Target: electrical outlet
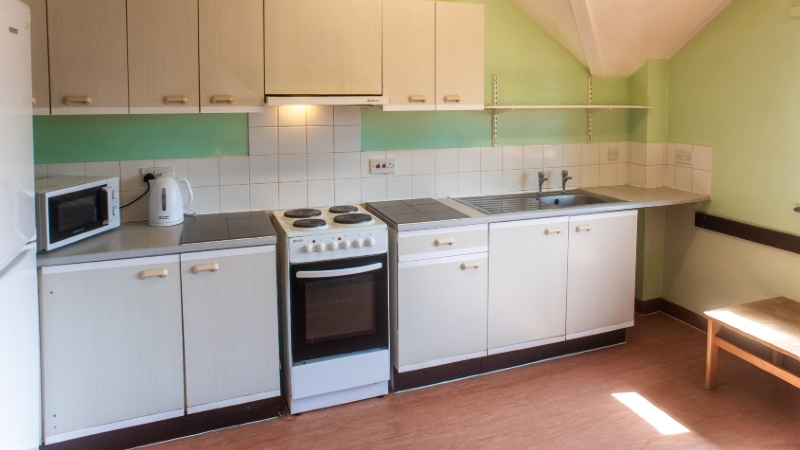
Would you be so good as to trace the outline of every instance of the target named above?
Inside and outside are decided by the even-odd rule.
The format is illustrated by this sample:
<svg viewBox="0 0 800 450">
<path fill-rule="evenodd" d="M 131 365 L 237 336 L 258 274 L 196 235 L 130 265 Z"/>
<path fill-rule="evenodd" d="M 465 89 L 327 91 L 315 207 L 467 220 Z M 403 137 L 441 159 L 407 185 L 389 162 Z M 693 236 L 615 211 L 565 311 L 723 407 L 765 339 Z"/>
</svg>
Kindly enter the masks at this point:
<svg viewBox="0 0 800 450">
<path fill-rule="evenodd" d="M 677 149 L 676 152 L 676 164 L 692 166 L 693 162 L 693 154 L 692 149 Z"/>
<path fill-rule="evenodd" d="M 370 174 L 395 174 L 395 158 L 376 158 L 374 159 L 370 159 Z"/>
<path fill-rule="evenodd" d="M 153 174 L 154 176 L 163 175 L 165 174 L 169 176 L 174 176 L 174 167 L 149 167 L 147 168 L 140 168 L 140 175 L 142 179 L 145 175 L 149 174 Z"/>
<path fill-rule="evenodd" d="M 612 148 L 608 148 L 608 152 L 607 157 L 608 161 L 617 161 L 619 157 L 619 152 L 618 148 L 614 147 Z"/>
</svg>

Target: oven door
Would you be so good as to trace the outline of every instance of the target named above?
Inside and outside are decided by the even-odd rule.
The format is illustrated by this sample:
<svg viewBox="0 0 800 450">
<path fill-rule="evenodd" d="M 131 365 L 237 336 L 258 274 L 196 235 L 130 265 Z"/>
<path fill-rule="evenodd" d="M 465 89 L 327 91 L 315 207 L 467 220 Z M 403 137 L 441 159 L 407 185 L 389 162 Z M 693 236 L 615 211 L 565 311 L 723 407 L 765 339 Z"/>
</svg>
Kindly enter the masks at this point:
<svg viewBox="0 0 800 450">
<path fill-rule="evenodd" d="M 108 185 L 100 185 L 70 192 L 60 193 L 47 197 L 46 206 L 47 210 L 48 244 L 52 245 L 108 225 L 110 221 L 110 215 L 109 206 L 111 202 Z"/>
<path fill-rule="evenodd" d="M 296 364 L 312 360 L 379 348 L 388 348 L 388 305 L 387 254 L 371 256 L 293 265 L 290 269 L 290 301 L 292 352 L 292 362 Z"/>
</svg>

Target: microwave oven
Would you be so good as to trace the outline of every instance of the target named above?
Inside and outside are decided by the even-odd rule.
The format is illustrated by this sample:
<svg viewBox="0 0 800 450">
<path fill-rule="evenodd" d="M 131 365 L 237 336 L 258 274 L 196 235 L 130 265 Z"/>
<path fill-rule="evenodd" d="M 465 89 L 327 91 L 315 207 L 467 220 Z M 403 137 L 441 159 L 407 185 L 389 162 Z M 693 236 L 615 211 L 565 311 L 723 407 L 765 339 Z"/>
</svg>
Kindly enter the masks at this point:
<svg viewBox="0 0 800 450">
<path fill-rule="evenodd" d="M 37 244 L 40 251 L 46 251 L 55 249 L 120 226 L 120 206 L 119 177 L 98 177 L 64 176 L 35 179 L 36 201 Z"/>
</svg>

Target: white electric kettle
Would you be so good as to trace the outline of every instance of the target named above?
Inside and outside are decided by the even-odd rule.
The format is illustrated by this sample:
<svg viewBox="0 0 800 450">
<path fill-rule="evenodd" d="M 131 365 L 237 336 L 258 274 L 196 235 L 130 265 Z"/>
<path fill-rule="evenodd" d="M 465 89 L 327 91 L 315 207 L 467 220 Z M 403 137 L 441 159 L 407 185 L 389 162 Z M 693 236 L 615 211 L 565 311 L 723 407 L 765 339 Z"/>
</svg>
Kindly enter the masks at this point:
<svg viewBox="0 0 800 450">
<path fill-rule="evenodd" d="M 168 175 L 163 174 L 150 181 L 150 193 L 149 226 L 171 226 L 183 223 L 184 219 L 184 213 L 183 209 L 189 207 L 193 200 L 193 193 L 189 182 L 184 178 L 180 178 L 176 179 Z M 182 182 L 187 186 L 189 197 L 188 202 L 184 203 L 182 197 L 178 181 Z"/>
</svg>

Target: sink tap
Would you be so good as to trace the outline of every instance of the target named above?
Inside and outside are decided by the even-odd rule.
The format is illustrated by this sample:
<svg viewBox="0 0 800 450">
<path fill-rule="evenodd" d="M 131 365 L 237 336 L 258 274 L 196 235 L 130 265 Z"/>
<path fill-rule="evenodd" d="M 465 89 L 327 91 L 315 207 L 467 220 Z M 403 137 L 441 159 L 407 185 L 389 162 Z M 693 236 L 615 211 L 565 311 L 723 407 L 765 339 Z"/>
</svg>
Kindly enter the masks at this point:
<svg viewBox="0 0 800 450">
<path fill-rule="evenodd" d="M 562 176 L 562 192 L 566 192 L 566 187 L 567 181 L 573 178 L 572 176 L 569 176 L 569 172 L 566 170 L 562 170 L 561 174 Z"/>
<path fill-rule="evenodd" d="M 538 175 L 539 189 L 539 193 L 543 192 L 542 191 L 542 187 L 545 181 L 549 180 L 549 178 L 545 177 L 545 172 L 539 170 Z"/>
</svg>

